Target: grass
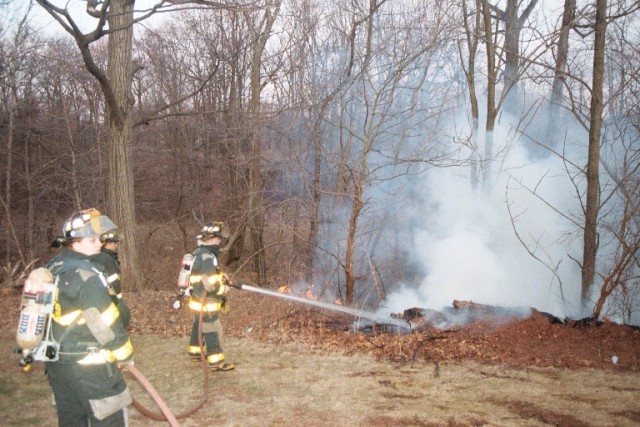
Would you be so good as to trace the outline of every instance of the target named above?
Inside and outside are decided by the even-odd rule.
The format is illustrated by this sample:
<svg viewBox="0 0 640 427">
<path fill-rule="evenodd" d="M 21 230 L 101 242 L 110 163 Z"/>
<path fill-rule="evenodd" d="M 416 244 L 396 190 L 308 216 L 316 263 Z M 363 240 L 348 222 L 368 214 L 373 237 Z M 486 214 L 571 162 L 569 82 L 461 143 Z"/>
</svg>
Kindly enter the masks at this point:
<svg viewBox="0 0 640 427">
<path fill-rule="evenodd" d="M 226 342 L 227 358 L 237 364 L 236 371 L 209 374 L 209 390 L 206 404 L 192 416 L 179 420 L 182 426 L 220 425 L 225 426 L 469 426 L 631 426 L 640 424 L 640 374 L 590 370 L 534 369 L 518 370 L 467 363 L 428 364 L 418 363 L 400 365 L 377 361 L 366 355 L 345 356 L 292 345 L 281 346 L 248 339 L 230 339 Z M 175 414 L 189 409 L 202 398 L 203 376 L 202 366 L 188 362 L 185 352 L 188 338 L 171 338 L 146 335 L 132 337 L 136 354 L 136 366 L 155 387 Z M 4 331 L 0 335 L 0 413 L 3 426 L 57 426 L 55 408 L 51 403 L 51 394 L 41 363 L 28 373 L 21 372 L 17 365 L 18 356 L 12 353 L 14 345 L 12 334 Z M 153 411 L 159 411 L 135 379 L 130 378 L 129 383 L 135 398 Z M 131 407 L 130 423 L 133 427 L 168 425 L 145 417 Z"/>
</svg>

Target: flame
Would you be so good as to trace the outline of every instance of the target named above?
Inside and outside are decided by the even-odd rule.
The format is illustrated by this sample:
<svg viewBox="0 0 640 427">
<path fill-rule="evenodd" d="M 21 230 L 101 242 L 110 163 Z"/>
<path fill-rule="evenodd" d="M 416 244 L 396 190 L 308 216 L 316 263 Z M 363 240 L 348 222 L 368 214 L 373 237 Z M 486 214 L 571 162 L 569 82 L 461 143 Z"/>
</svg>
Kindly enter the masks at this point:
<svg viewBox="0 0 640 427">
<path fill-rule="evenodd" d="M 335 299 L 334 303 L 337 305 L 342 305 L 343 303 L 341 298 L 339 297 Z"/>
<path fill-rule="evenodd" d="M 287 285 L 283 285 L 278 288 L 278 292 L 282 293 L 291 294 L 291 290 Z"/>
<path fill-rule="evenodd" d="M 308 285 L 305 295 L 306 298 L 311 300 L 318 301 L 320 298 L 320 296 L 315 294 L 313 290 L 313 285 Z M 293 294 L 293 290 L 288 285 L 284 284 L 277 288 L 278 293 Z M 337 298 L 335 301 L 335 304 L 342 305 L 343 303 L 341 298 Z"/>
<path fill-rule="evenodd" d="M 314 294 L 312 289 L 310 285 L 307 289 L 306 294 L 306 298 L 314 300 L 318 300 L 318 296 L 317 296 Z"/>
</svg>

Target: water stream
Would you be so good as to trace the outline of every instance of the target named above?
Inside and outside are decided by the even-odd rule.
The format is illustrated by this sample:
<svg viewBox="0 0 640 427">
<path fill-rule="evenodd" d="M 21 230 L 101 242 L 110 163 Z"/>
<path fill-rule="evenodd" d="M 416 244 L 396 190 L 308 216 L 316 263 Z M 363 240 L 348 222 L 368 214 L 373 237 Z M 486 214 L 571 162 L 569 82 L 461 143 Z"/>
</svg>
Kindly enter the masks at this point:
<svg viewBox="0 0 640 427">
<path fill-rule="evenodd" d="M 405 321 L 388 317 L 384 317 L 374 312 L 362 310 L 331 303 L 311 299 L 274 291 L 245 284 L 240 289 L 284 299 L 285 299 L 334 311 L 345 313 L 353 316 L 359 319 L 366 319 L 374 322 L 378 322 L 394 326 L 406 331 L 410 329 L 410 324 Z"/>
</svg>

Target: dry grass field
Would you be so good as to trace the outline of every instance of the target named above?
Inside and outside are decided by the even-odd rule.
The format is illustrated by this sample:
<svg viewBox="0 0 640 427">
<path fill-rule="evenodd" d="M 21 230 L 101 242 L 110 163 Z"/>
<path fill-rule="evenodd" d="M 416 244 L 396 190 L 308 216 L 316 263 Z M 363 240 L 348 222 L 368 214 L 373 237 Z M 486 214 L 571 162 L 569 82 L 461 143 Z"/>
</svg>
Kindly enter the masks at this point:
<svg viewBox="0 0 640 427">
<path fill-rule="evenodd" d="M 387 363 L 362 354 L 347 356 L 290 344 L 276 345 L 250 339 L 227 339 L 228 356 L 238 364 L 234 371 L 209 375 L 207 401 L 203 407 L 188 418 L 179 420 L 181 426 L 221 425 L 226 426 L 580 426 L 631 426 L 640 424 L 640 374 L 587 369 L 579 371 L 555 368 L 514 369 L 501 366 L 480 365 L 473 362 L 449 362 L 436 365 L 429 363 Z M 185 337 L 133 336 L 136 353 L 136 366 L 156 388 L 175 415 L 189 409 L 203 398 L 203 372 L 201 366 L 192 364 L 184 356 Z M 10 354 L 13 346 L 12 337 L 3 332 L 0 347 L 3 361 L 0 370 L 0 412 L 5 426 L 57 426 L 55 410 L 41 364 L 25 375 L 16 366 L 17 356 Z M 130 383 L 135 399 L 153 411 L 160 412 L 143 388 L 132 378 Z M 146 418 L 131 407 L 130 418 L 131 426 L 155 426 L 169 424 Z"/>
</svg>

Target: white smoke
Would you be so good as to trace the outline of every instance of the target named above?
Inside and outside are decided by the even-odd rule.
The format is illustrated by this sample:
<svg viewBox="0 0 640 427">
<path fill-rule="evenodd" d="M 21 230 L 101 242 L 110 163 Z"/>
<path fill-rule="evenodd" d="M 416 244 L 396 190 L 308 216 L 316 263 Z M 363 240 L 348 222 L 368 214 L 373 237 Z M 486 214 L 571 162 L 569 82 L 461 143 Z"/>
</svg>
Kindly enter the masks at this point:
<svg viewBox="0 0 640 427">
<path fill-rule="evenodd" d="M 494 182 L 491 195 L 483 195 L 481 190 L 471 190 L 468 168 L 432 169 L 427 180 L 424 206 L 414 206 L 425 227 L 414 232 L 414 253 L 418 264 L 424 266 L 426 276 L 418 286 L 403 283 L 381 303 L 382 311 L 396 313 L 415 307 L 438 310 L 451 306 L 453 300 L 470 300 L 478 303 L 508 307 L 531 307 L 562 317 L 579 315 L 580 297 L 580 270 L 573 259 L 580 259 L 581 243 L 575 225 L 559 212 L 570 215 L 579 209 L 574 187 L 563 168 L 563 163 L 555 156 L 533 162 L 522 147 L 513 147 L 498 168 L 494 167 Z M 530 249 L 550 267 L 558 266 L 558 272 L 563 288 L 550 270 L 531 256 L 516 236 L 513 225 Z M 496 131 L 496 141 L 504 140 L 505 136 Z M 540 197 L 535 196 L 522 185 L 536 192 Z M 510 217 L 507 203 L 515 220 Z"/>
</svg>

